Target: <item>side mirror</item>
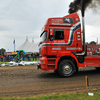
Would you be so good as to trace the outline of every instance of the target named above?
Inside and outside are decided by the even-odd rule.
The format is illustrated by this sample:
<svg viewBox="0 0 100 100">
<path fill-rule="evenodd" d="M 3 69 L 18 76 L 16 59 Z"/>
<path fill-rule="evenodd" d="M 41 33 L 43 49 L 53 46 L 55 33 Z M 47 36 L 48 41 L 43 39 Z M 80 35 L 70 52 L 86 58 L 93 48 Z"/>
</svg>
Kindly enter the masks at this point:
<svg viewBox="0 0 100 100">
<path fill-rule="evenodd" d="M 53 29 L 50 29 L 50 41 L 53 41 Z"/>
<path fill-rule="evenodd" d="M 50 29 L 50 36 L 53 36 L 53 29 Z"/>
<path fill-rule="evenodd" d="M 53 41 L 53 35 L 50 36 L 50 41 Z"/>
</svg>

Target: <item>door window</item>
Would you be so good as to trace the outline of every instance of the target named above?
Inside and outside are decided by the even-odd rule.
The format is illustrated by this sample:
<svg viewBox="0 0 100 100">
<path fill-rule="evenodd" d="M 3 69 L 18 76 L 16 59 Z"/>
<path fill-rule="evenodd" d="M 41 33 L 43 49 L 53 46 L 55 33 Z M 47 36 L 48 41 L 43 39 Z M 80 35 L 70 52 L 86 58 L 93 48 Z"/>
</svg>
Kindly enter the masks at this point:
<svg viewBox="0 0 100 100">
<path fill-rule="evenodd" d="M 64 31 L 62 30 L 55 30 L 54 33 L 54 39 L 57 40 L 64 40 Z"/>
</svg>

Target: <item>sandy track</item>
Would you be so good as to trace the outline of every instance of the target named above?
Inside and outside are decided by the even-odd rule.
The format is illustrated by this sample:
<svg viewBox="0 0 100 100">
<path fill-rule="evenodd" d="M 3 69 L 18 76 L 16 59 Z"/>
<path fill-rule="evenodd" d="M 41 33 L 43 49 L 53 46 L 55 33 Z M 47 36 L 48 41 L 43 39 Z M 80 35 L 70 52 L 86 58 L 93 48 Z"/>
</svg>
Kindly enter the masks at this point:
<svg viewBox="0 0 100 100">
<path fill-rule="evenodd" d="M 95 90 L 99 89 L 100 87 L 100 71 L 98 71 L 93 68 L 89 70 L 80 69 L 79 73 L 69 78 L 63 78 L 59 76 L 55 73 L 52 71 L 48 72 L 47 70 L 46 72 L 39 70 L 37 70 L 35 65 L 33 66 L 26 66 L 8 67 L 0 67 L 0 97 L 7 97 L 7 96 L 11 97 L 15 96 L 16 97 L 26 97 L 30 96 L 32 97 L 38 95 L 44 94 L 61 93 L 66 93 L 72 91 L 85 91 L 85 76 L 87 75 L 89 79 L 89 85 L 90 89 Z"/>
</svg>

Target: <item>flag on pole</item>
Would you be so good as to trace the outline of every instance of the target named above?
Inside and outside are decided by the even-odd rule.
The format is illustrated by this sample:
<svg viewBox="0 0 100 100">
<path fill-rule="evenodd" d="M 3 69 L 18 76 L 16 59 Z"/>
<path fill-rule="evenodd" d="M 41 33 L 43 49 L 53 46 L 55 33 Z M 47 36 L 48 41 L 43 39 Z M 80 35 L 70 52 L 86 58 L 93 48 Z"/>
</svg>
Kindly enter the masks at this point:
<svg viewBox="0 0 100 100">
<path fill-rule="evenodd" d="M 16 51 L 15 48 L 15 38 L 13 42 L 14 46 L 14 53 Z"/>
<path fill-rule="evenodd" d="M 15 40 L 14 38 L 13 44 L 15 44 Z"/>
</svg>

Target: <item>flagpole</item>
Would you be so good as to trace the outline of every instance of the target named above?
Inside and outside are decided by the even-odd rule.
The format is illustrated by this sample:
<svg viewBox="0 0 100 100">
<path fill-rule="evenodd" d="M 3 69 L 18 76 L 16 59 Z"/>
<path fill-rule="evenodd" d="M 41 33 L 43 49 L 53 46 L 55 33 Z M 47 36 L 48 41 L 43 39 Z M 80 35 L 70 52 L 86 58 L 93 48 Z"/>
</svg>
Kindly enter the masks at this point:
<svg viewBox="0 0 100 100">
<path fill-rule="evenodd" d="M 15 38 L 13 42 L 14 46 L 14 53 L 16 51 L 15 46 Z"/>
<path fill-rule="evenodd" d="M 16 51 L 15 48 L 15 42 L 14 45 L 14 53 Z"/>
</svg>

